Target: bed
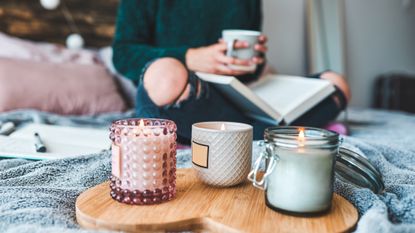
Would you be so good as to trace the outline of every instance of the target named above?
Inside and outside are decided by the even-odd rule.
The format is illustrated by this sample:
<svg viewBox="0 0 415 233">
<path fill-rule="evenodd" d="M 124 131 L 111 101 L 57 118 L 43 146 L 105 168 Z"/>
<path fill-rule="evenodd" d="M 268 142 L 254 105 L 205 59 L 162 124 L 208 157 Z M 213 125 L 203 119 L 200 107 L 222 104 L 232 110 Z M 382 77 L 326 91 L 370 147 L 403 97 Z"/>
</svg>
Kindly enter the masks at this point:
<svg viewBox="0 0 415 233">
<path fill-rule="evenodd" d="M 336 180 L 335 191 L 353 203 L 358 209 L 361 216 L 356 231 L 361 232 L 415 232 L 415 146 L 414 142 L 415 138 L 415 115 L 398 112 L 390 112 L 365 109 L 350 109 L 349 114 L 349 119 L 351 135 L 345 137 L 343 146 L 366 155 L 371 163 L 382 173 L 385 186 L 385 192 L 376 196 L 372 191 L 356 187 Z M 80 229 L 76 222 L 74 205 L 77 196 L 83 191 L 108 179 L 110 172 L 110 151 L 102 153 L 53 161 L 32 161 L 17 159 L 8 159 L 0 160 L 0 228 L 2 232 L 87 232 Z M 12 120 L 16 122 L 29 122 L 35 119 L 42 119 L 45 123 L 89 127 L 101 127 L 106 128 L 113 119 L 133 116 L 133 111 L 116 114 L 103 114 L 95 117 L 79 116 L 66 117 L 37 111 L 22 110 L 0 114 L 0 120 Z M 191 167 L 191 155 L 189 149 L 183 149 L 178 151 L 177 159 L 179 168 Z M 254 156 L 258 155 L 257 143 L 254 142 Z"/>
<path fill-rule="evenodd" d="M 60 6 L 54 10 L 47 10 L 41 6 L 40 1 L 22 0 L 5 0 L 0 3 L 0 73 L 0 112 L 21 108 L 32 108 L 56 113 L 73 115 L 94 114 L 111 111 L 121 111 L 126 109 L 134 103 L 135 88 L 132 82 L 119 76 L 112 65 L 112 51 L 110 47 L 115 28 L 115 22 L 118 0 L 102 1 L 92 0 L 88 1 L 72 0 L 61 1 Z M 85 41 L 85 47 L 81 49 L 68 49 L 64 47 L 67 36 L 72 33 L 79 33 Z M 31 98 L 27 98 L 27 92 L 30 92 Z"/>
<path fill-rule="evenodd" d="M 353 203 L 359 210 L 360 218 L 356 232 L 415 232 L 415 115 L 398 112 L 390 112 L 367 109 L 350 109 L 348 121 L 351 132 L 350 136 L 346 136 L 343 145 L 368 157 L 369 161 L 382 173 L 386 191 L 378 196 L 367 189 L 358 188 L 337 179 L 335 186 L 335 191 Z M 106 151 L 101 153 L 53 161 L 33 161 L 18 159 L 0 159 L 0 232 L 51 232 L 73 233 L 88 232 L 79 228 L 75 218 L 75 199 L 83 191 L 108 179 L 110 172 L 110 152 Z M 63 43 L 69 30 L 60 11 L 47 11 L 41 8 L 37 1 L 25 0 L 8 0 L 0 2 L 0 30 L 9 34 L 34 40 L 43 40 L 47 37 L 50 42 Z M 76 10 L 75 19 L 79 24 L 81 32 L 85 37 L 87 46 L 99 47 L 109 45 L 114 29 L 115 11 L 118 0 L 107 1 L 103 4 L 98 4 L 98 0 L 89 1 L 74 0 L 66 2 L 69 10 Z M 107 128 L 112 120 L 133 116 L 133 112 L 99 114 L 94 116 L 65 116 L 31 110 L 21 110 L 0 113 L 0 121 L 12 121 L 20 123 L 39 121 L 49 124 Z M 184 168 L 191 166 L 189 149 L 180 149 L 177 156 L 178 168 Z M 254 141 L 254 156 L 258 155 L 258 144 Z"/>
</svg>

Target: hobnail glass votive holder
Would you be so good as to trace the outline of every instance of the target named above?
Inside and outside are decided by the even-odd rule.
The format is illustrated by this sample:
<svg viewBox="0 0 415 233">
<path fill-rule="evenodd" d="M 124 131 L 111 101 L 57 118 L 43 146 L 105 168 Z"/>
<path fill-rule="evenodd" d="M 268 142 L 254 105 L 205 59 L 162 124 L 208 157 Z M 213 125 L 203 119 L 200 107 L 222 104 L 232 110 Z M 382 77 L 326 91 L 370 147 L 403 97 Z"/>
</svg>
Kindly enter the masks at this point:
<svg viewBox="0 0 415 233">
<path fill-rule="evenodd" d="M 112 141 L 112 175 L 110 179 L 111 197 L 117 201 L 128 204 L 141 205 L 158 204 L 173 199 L 176 194 L 176 141 L 177 137 L 176 133 L 177 127 L 173 121 L 161 119 L 148 119 L 133 118 L 114 121 L 110 129 L 110 138 Z"/>
</svg>

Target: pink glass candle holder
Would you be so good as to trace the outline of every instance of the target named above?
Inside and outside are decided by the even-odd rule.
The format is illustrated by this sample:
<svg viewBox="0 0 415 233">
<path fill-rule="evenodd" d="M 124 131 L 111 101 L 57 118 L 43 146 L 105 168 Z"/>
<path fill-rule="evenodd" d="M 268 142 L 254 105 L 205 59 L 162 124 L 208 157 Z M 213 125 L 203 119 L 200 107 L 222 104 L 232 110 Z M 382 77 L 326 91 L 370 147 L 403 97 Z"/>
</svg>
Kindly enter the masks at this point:
<svg viewBox="0 0 415 233">
<path fill-rule="evenodd" d="M 161 203 L 173 199 L 176 194 L 176 126 L 173 121 L 160 119 L 127 119 L 123 120 L 114 121 L 110 129 L 110 138 L 112 141 L 112 173 L 110 185 L 111 191 L 110 196 L 116 200 L 128 204 L 144 205 Z"/>
</svg>

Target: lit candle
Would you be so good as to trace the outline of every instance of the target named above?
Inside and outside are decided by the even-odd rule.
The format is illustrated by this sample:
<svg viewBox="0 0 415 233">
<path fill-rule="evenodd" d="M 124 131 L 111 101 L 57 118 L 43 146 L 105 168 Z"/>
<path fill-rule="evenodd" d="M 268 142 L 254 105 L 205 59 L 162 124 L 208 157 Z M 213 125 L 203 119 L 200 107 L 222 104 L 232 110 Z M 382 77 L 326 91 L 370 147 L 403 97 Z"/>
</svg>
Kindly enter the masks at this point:
<svg viewBox="0 0 415 233">
<path fill-rule="evenodd" d="M 192 125 L 192 158 L 193 166 L 199 179 L 206 184 L 224 187 L 236 185 L 245 181 L 251 167 L 252 153 L 252 144 L 253 130 L 252 126 L 245 124 L 233 122 L 201 122 Z"/>
<path fill-rule="evenodd" d="M 320 212 L 328 209 L 331 205 L 333 189 L 334 173 L 334 168 L 335 160 L 338 148 L 338 135 L 331 132 L 313 128 L 275 127 L 266 130 L 265 137 L 269 148 L 267 152 L 275 162 L 274 168 L 268 172 L 266 179 L 266 201 L 267 205 L 274 209 L 300 213 L 311 213 Z"/>
<path fill-rule="evenodd" d="M 176 183 L 176 126 L 173 121 L 157 119 L 128 119 L 114 122 L 111 128 L 111 138 L 113 142 L 112 151 L 112 169 L 111 196 L 118 201 L 130 204 L 155 204 L 172 199 L 176 193 L 175 187 Z"/>
</svg>

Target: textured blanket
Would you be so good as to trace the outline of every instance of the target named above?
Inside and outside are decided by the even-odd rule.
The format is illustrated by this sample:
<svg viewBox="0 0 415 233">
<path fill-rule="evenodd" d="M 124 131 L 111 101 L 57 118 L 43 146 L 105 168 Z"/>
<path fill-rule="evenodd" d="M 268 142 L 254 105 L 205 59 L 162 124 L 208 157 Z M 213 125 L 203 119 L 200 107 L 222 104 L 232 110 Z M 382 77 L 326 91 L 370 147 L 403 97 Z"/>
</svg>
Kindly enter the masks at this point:
<svg viewBox="0 0 415 233">
<path fill-rule="evenodd" d="M 358 209 L 361 216 L 356 231 L 361 232 L 415 232 L 415 116 L 396 112 L 388 112 L 368 110 L 351 110 L 349 116 L 351 127 L 351 136 L 345 138 L 344 146 L 366 155 L 374 166 L 382 173 L 386 188 L 385 192 L 379 196 L 367 189 L 358 188 L 336 180 L 335 191 L 353 203 Z M 73 232 L 90 232 L 78 228 L 75 217 L 75 199 L 83 191 L 106 180 L 110 174 L 110 152 L 79 157 L 53 161 L 32 161 L 17 159 L 6 159 L 0 160 L 0 232 L 58 232 L 62 233 Z M 11 120 L 17 122 L 41 121 L 52 124 L 69 125 L 91 127 L 108 127 L 111 120 L 126 117 L 131 117 L 132 113 L 102 115 L 94 117 L 64 117 L 32 111 L 20 111 L 0 114 L 0 121 Z M 190 167 L 190 150 L 178 150 L 178 167 Z M 254 156 L 258 156 L 258 148 L 254 148 Z"/>
</svg>

